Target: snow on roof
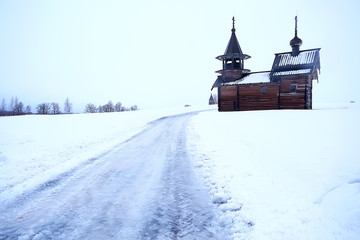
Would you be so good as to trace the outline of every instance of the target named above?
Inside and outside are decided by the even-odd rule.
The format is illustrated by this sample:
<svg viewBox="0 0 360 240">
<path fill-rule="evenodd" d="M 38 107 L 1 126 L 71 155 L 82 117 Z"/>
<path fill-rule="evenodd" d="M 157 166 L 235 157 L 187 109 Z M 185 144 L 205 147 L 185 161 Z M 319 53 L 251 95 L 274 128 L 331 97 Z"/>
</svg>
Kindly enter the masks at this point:
<svg viewBox="0 0 360 240">
<path fill-rule="evenodd" d="M 263 72 L 259 73 L 256 73 L 250 74 L 244 77 L 233 82 L 225 83 L 222 84 L 223 86 L 228 85 L 247 84 L 262 83 L 269 83 L 270 81 L 270 72 Z"/>
<path fill-rule="evenodd" d="M 310 73 L 311 69 L 299 69 L 301 70 L 286 71 L 276 72 L 273 74 L 274 76 L 287 75 L 305 74 L 306 74 Z"/>
</svg>

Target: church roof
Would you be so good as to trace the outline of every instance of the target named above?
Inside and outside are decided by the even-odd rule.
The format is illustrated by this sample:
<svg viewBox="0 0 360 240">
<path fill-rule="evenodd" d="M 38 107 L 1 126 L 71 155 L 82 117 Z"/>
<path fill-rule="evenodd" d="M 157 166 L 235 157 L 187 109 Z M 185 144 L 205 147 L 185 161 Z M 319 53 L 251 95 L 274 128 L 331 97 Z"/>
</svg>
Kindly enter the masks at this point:
<svg viewBox="0 0 360 240">
<path fill-rule="evenodd" d="M 292 71 L 302 69 L 311 69 L 316 68 L 320 69 L 320 63 L 319 54 L 320 48 L 315 48 L 317 49 L 301 50 L 297 56 L 293 56 L 291 52 L 279 53 L 275 54 L 275 57 L 272 68 L 272 72 L 288 71 Z"/>
<path fill-rule="evenodd" d="M 243 58 L 241 59 L 246 59 L 250 58 L 250 56 L 243 53 L 237 38 L 235 32 L 236 31 L 235 26 L 235 19 L 233 16 L 233 24 L 232 33 L 224 54 L 217 57 L 216 58 L 220 60 L 223 59 L 230 59 L 234 57 Z"/>
<path fill-rule="evenodd" d="M 235 29 L 233 27 L 232 32 L 232 33 L 228 44 L 225 51 L 224 55 L 238 54 L 243 55 L 243 53 L 240 46 L 235 33 Z"/>
<path fill-rule="evenodd" d="M 265 71 L 261 72 L 256 72 L 250 73 L 244 77 L 241 78 L 235 81 L 226 83 L 222 83 L 221 86 L 237 85 L 244 84 L 248 84 L 265 83 L 269 83 L 270 81 L 270 71 Z"/>
<path fill-rule="evenodd" d="M 212 94 L 211 93 L 209 100 L 209 105 L 211 105 L 215 104 L 215 101 Z"/>
<path fill-rule="evenodd" d="M 217 78 L 214 83 L 211 89 L 212 91 L 213 89 L 214 88 L 221 86 L 221 85 L 223 81 L 222 76 L 217 76 Z"/>
</svg>

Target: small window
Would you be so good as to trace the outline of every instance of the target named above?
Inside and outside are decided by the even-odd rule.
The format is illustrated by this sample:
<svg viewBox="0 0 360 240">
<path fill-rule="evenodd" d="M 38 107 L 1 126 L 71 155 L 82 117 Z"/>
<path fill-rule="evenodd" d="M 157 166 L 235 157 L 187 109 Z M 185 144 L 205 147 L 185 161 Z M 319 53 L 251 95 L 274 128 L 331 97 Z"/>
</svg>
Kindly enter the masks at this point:
<svg viewBox="0 0 360 240">
<path fill-rule="evenodd" d="M 263 94 L 267 94 L 268 90 L 268 87 L 262 87 L 261 90 L 262 95 Z"/>
<path fill-rule="evenodd" d="M 296 85 L 290 85 L 290 93 L 295 92 L 296 92 Z"/>
</svg>

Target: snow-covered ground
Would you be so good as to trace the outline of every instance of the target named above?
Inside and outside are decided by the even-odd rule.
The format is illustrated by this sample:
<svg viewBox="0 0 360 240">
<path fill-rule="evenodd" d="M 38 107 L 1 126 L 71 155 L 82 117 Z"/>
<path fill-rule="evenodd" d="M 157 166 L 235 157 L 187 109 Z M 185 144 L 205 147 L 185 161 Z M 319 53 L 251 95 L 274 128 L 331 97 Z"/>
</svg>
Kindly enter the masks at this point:
<svg viewBox="0 0 360 240">
<path fill-rule="evenodd" d="M 205 184 L 211 198 L 219 213 L 220 226 L 230 232 L 233 239 L 357 239 L 360 235 L 360 129 L 360 107 L 357 103 L 341 106 L 332 105 L 315 108 L 311 111 L 294 110 L 278 111 L 259 111 L 220 113 L 216 111 L 206 111 L 192 117 L 187 129 L 187 145 L 195 171 Z M 183 108 L 170 110 L 144 111 L 104 114 L 77 114 L 72 115 L 4 117 L 0 118 L 0 204 L 7 202 L 63 173 L 75 168 L 83 163 L 109 155 L 110 151 L 148 127 L 148 123 L 161 117 L 199 110 L 192 108 Z"/>
<path fill-rule="evenodd" d="M 224 225 L 229 224 L 233 228 L 234 236 L 242 239 L 243 222 L 246 221 L 254 225 L 246 238 L 257 239 L 359 239 L 360 233 L 360 109 L 358 104 L 348 104 L 347 106 L 331 105 L 320 107 L 310 111 L 296 110 L 232 112 L 221 113 L 215 112 L 202 113 L 194 117 L 192 125 L 193 133 L 192 141 L 194 156 L 212 193 L 225 202 L 229 199 L 228 204 L 223 204 L 224 214 L 223 213 Z M 238 204 L 242 209 L 234 213 L 231 208 L 239 209 Z"/>
<path fill-rule="evenodd" d="M 19 194 L 28 189 L 36 186 L 50 179 L 54 176 L 73 168 L 85 161 L 95 158 L 104 154 L 119 144 L 145 129 L 148 123 L 162 117 L 186 112 L 197 111 L 198 108 L 181 108 L 177 109 L 155 110 L 147 110 L 130 112 L 89 114 L 55 115 L 32 115 L 9 117 L 0 117 L 0 196 L 5 189 L 7 194 Z"/>
</svg>

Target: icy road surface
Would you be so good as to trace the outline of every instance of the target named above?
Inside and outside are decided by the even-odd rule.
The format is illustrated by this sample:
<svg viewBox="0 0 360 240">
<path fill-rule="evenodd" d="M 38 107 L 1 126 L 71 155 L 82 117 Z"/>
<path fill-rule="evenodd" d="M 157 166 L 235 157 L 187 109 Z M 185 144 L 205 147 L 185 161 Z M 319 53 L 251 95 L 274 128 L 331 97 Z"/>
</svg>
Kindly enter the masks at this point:
<svg viewBox="0 0 360 240">
<path fill-rule="evenodd" d="M 191 164 L 186 145 L 186 129 L 188 121 L 195 113 L 163 118 L 151 123 L 147 129 L 103 155 L 92 159 L 69 172 L 64 173 L 52 180 L 34 189 L 16 197 L 0 201 L 0 239 L 227 239 L 221 233 L 215 215 L 215 209 L 205 188 L 198 180 Z"/>
</svg>

